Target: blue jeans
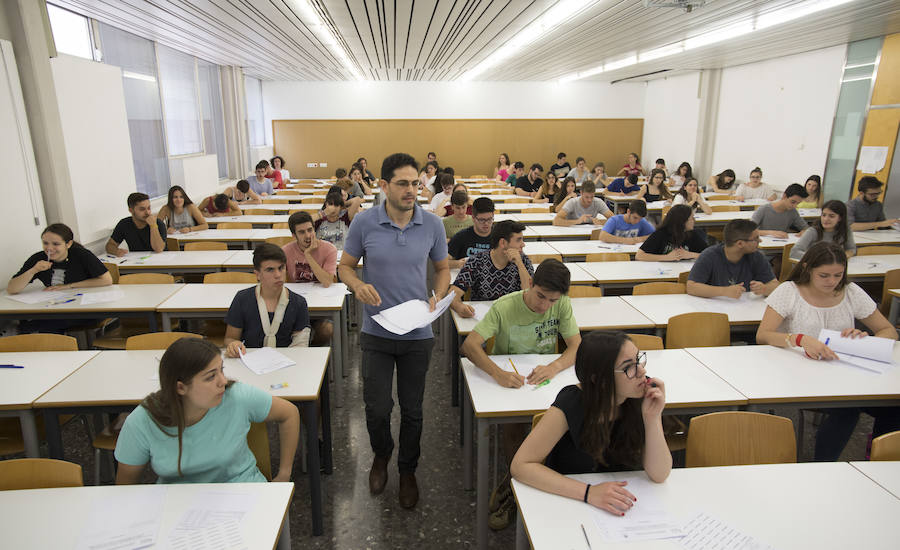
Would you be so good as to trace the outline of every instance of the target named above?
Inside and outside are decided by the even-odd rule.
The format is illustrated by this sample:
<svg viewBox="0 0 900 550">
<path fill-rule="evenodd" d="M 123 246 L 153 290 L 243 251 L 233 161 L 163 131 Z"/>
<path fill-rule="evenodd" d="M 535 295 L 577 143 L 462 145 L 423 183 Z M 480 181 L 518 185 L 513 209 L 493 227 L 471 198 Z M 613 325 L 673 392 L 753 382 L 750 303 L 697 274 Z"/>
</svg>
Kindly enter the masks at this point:
<svg viewBox="0 0 900 550">
<path fill-rule="evenodd" d="M 817 430 L 814 460 L 833 462 L 838 460 L 854 430 L 861 412 L 865 412 L 875 418 L 873 430 L 873 438 L 900 429 L 900 407 L 873 407 L 869 408 L 844 408 L 822 409 L 826 416 Z"/>
<path fill-rule="evenodd" d="M 401 413 L 401 420 L 399 440 L 398 467 L 401 473 L 415 473 L 420 452 L 420 441 L 423 423 L 423 400 L 426 375 L 434 342 L 432 338 L 421 340 L 397 340 L 361 333 L 363 392 L 367 427 L 373 452 L 379 457 L 390 457 L 395 446 L 391 433 L 391 416 L 393 408 L 392 390 L 394 369 L 396 364 L 397 376 L 397 392 Z"/>
</svg>

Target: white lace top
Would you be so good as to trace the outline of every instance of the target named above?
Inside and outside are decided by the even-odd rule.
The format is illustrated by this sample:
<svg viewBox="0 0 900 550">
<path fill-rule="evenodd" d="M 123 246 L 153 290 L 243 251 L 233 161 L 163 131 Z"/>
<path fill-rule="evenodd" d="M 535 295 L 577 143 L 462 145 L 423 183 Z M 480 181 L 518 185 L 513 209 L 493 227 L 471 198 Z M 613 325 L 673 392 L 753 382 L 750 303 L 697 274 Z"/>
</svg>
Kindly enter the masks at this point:
<svg viewBox="0 0 900 550">
<path fill-rule="evenodd" d="M 844 296 L 840 303 L 831 307 L 818 307 L 810 305 L 800 294 L 795 283 L 788 281 L 778 286 L 766 300 L 767 305 L 784 318 L 779 328 L 779 332 L 802 333 L 816 337 L 822 328 L 841 330 L 854 327 L 855 320 L 869 317 L 876 309 L 876 303 L 855 283 L 849 283 L 844 289 Z"/>
</svg>

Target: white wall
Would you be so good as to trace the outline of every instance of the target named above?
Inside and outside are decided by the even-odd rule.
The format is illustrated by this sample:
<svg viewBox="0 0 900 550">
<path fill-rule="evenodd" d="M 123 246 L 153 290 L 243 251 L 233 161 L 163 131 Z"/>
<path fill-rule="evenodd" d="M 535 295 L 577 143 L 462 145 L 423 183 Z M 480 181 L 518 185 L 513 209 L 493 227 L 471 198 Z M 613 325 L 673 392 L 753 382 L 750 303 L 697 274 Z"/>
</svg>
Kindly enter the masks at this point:
<svg viewBox="0 0 900 550">
<path fill-rule="evenodd" d="M 561 85 L 555 82 L 389 82 L 364 83 L 342 82 L 284 82 L 264 81 L 262 85 L 267 143 L 272 143 L 272 120 L 285 119 L 421 119 L 568 118 L 642 118 L 644 109 L 644 83 L 622 83 L 614 85 L 596 82 L 575 82 Z"/>
<path fill-rule="evenodd" d="M 126 196 L 136 190 L 136 186 L 121 72 L 121 68 L 67 55 L 61 55 L 50 60 L 61 120 L 65 149 L 71 180 L 71 194 L 75 209 L 75 220 L 59 220 L 71 226 L 77 238 L 86 244 L 107 238 L 118 219 L 127 215 Z"/>
<path fill-rule="evenodd" d="M 272 145 L 265 145 L 267 146 L 250 147 L 250 168 L 249 173 L 240 177 L 245 178 L 254 173 L 256 164 L 261 160 L 265 160 L 269 161 L 274 155 Z M 271 122 L 267 120 L 266 124 L 269 129 L 269 134 L 267 138 L 268 143 L 272 144 L 271 127 Z"/>
<path fill-rule="evenodd" d="M 803 183 L 810 174 L 822 174 L 825 164 L 829 139 L 838 96 L 846 47 L 842 45 L 796 55 L 723 69 L 718 118 L 712 168 L 715 174 L 726 168 L 734 169 L 740 181 L 747 180 L 751 169 L 758 165 L 763 169 L 763 180 L 780 190 L 794 182 Z"/>
<path fill-rule="evenodd" d="M 648 81 L 644 101 L 644 128 L 642 149 L 643 155 L 642 164 L 646 167 L 652 167 L 655 158 L 664 158 L 670 171 L 674 171 L 681 162 L 688 161 L 693 167 L 695 163 L 697 125 L 699 116 L 700 100 L 698 95 L 700 72 Z"/>
<path fill-rule="evenodd" d="M 170 185 L 181 185 L 193 202 L 198 203 L 205 197 L 219 192 L 219 184 L 217 155 L 198 155 L 194 156 L 177 157 L 169 159 Z"/>
</svg>

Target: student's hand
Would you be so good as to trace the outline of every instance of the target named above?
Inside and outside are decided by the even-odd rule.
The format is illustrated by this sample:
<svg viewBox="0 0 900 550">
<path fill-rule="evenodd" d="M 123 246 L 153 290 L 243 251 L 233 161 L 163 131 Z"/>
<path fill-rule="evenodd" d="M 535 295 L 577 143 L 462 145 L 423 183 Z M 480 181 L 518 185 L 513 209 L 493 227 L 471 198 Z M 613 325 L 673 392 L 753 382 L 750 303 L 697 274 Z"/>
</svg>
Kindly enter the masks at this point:
<svg viewBox="0 0 900 550">
<path fill-rule="evenodd" d="M 74 288 L 71 284 L 65 284 L 61 285 L 52 285 L 43 289 L 43 291 L 53 291 L 64 290 Z"/>
<path fill-rule="evenodd" d="M 637 244 L 640 242 L 638 237 L 631 237 L 627 238 L 627 244 Z"/>
<path fill-rule="evenodd" d="M 745 201 L 745 197 L 739 195 L 735 195 L 737 196 L 734 196 L 734 199 L 740 202 L 744 202 Z"/>
<path fill-rule="evenodd" d="M 156 226 L 157 225 L 157 221 L 158 219 L 156 214 L 151 213 L 148 217 L 147 219 L 147 223 L 152 227 Z"/>
<path fill-rule="evenodd" d="M 744 286 L 741 284 L 733 284 L 723 288 L 723 295 L 735 299 L 739 299 L 743 294 L 745 290 Z"/>
<path fill-rule="evenodd" d="M 179 230 L 179 232 L 183 234 L 191 233 L 192 232 L 192 228 L 190 227 L 186 227 Z"/>
<path fill-rule="evenodd" d="M 461 318 L 470 318 L 474 317 L 475 313 L 474 309 L 471 305 L 460 302 L 458 306 L 452 308 Z"/>
<path fill-rule="evenodd" d="M 492 375 L 495 380 L 500 386 L 510 388 L 519 388 L 524 384 L 525 380 L 522 376 L 514 372 L 511 372 L 498 369 L 498 372 L 494 375 Z"/>
<path fill-rule="evenodd" d="M 857 338 L 861 338 L 869 335 L 864 331 L 853 328 L 849 328 L 841 331 L 841 337 Z"/>
<path fill-rule="evenodd" d="M 365 304 L 375 306 L 380 306 L 382 302 L 380 296 L 372 284 L 362 284 L 354 291 L 358 299 Z"/>
<path fill-rule="evenodd" d="M 36 273 L 41 272 L 48 270 L 53 266 L 52 262 L 45 260 L 39 260 L 32 268 Z"/>
<path fill-rule="evenodd" d="M 505 250 L 505 254 L 508 261 L 514 263 L 517 259 L 521 259 L 521 254 L 519 250 L 513 248 L 509 248 Z"/>
<path fill-rule="evenodd" d="M 663 381 L 657 378 L 648 379 L 645 387 L 645 391 L 641 407 L 645 419 L 651 419 L 660 417 L 665 405 L 665 387 Z"/>
<path fill-rule="evenodd" d="M 237 341 L 233 341 L 229 343 L 226 349 L 226 355 L 231 358 L 238 358 L 242 354 L 246 354 L 246 349 L 243 342 Z"/>
<path fill-rule="evenodd" d="M 308 256 L 313 252 L 317 250 L 319 241 L 317 237 L 313 234 L 310 245 L 304 252 L 304 254 Z"/>
<path fill-rule="evenodd" d="M 806 354 L 810 359 L 825 360 L 832 360 L 838 358 L 836 354 L 822 342 L 814 337 L 807 335 L 803 335 L 800 343 Z"/>
<path fill-rule="evenodd" d="M 263 197 L 268 197 L 269 195 L 268 193 L 264 192 L 260 193 L 260 196 Z"/>
<path fill-rule="evenodd" d="M 433 312 L 436 308 L 437 303 L 440 299 L 436 297 L 437 296 L 433 294 L 428 300 L 429 310 L 429 312 Z"/>
<path fill-rule="evenodd" d="M 574 198 L 578 196 L 576 192 L 572 192 L 568 194 L 567 194 L 566 198 L 570 198 L 568 199 Z"/>
<path fill-rule="evenodd" d="M 617 516 L 622 516 L 633 506 L 637 499 L 634 495 L 624 488 L 629 482 L 625 481 L 608 482 L 592 485 L 589 490 L 588 497 L 588 503 L 595 507 L 606 511 Z"/>
<path fill-rule="evenodd" d="M 751 280 L 750 283 L 750 291 L 757 295 L 763 295 L 765 291 L 765 285 L 759 281 Z"/>
<path fill-rule="evenodd" d="M 526 379 L 527 383 L 532 385 L 536 385 L 552 378 L 555 370 L 549 365 L 539 365 L 533 369 L 533 370 Z"/>
<path fill-rule="evenodd" d="M 167 230 L 167 234 L 173 234 L 176 232 L 175 228 L 171 227 L 170 226 Z"/>
<path fill-rule="evenodd" d="M 125 256 L 128 252 L 128 251 L 124 249 L 118 248 L 116 251 L 116 256 L 119 257 Z"/>
<path fill-rule="evenodd" d="M 771 237 L 782 239 L 787 239 L 789 234 L 783 231 L 772 231 L 770 234 Z"/>
</svg>

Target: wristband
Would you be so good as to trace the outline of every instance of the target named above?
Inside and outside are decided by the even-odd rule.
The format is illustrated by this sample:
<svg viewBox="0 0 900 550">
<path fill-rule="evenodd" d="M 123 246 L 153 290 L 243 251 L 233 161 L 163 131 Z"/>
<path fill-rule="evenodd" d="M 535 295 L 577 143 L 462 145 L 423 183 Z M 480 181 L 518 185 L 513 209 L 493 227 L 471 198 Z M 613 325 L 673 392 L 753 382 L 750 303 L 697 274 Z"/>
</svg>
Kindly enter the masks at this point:
<svg viewBox="0 0 900 550">
<path fill-rule="evenodd" d="M 795 344 L 797 347 L 801 347 L 801 341 L 803 336 L 805 336 L 801 333 L 797 333 L 795 339 Z"/>
<path fill-rule="evenodd" d="M 588 502 L 588 498 L 589 490 L 591 487 L 591 485 L 590 484 L 586 484 L 586 487 L 583 499 L 583 502 L 587 503 Z"/>
</svg>

